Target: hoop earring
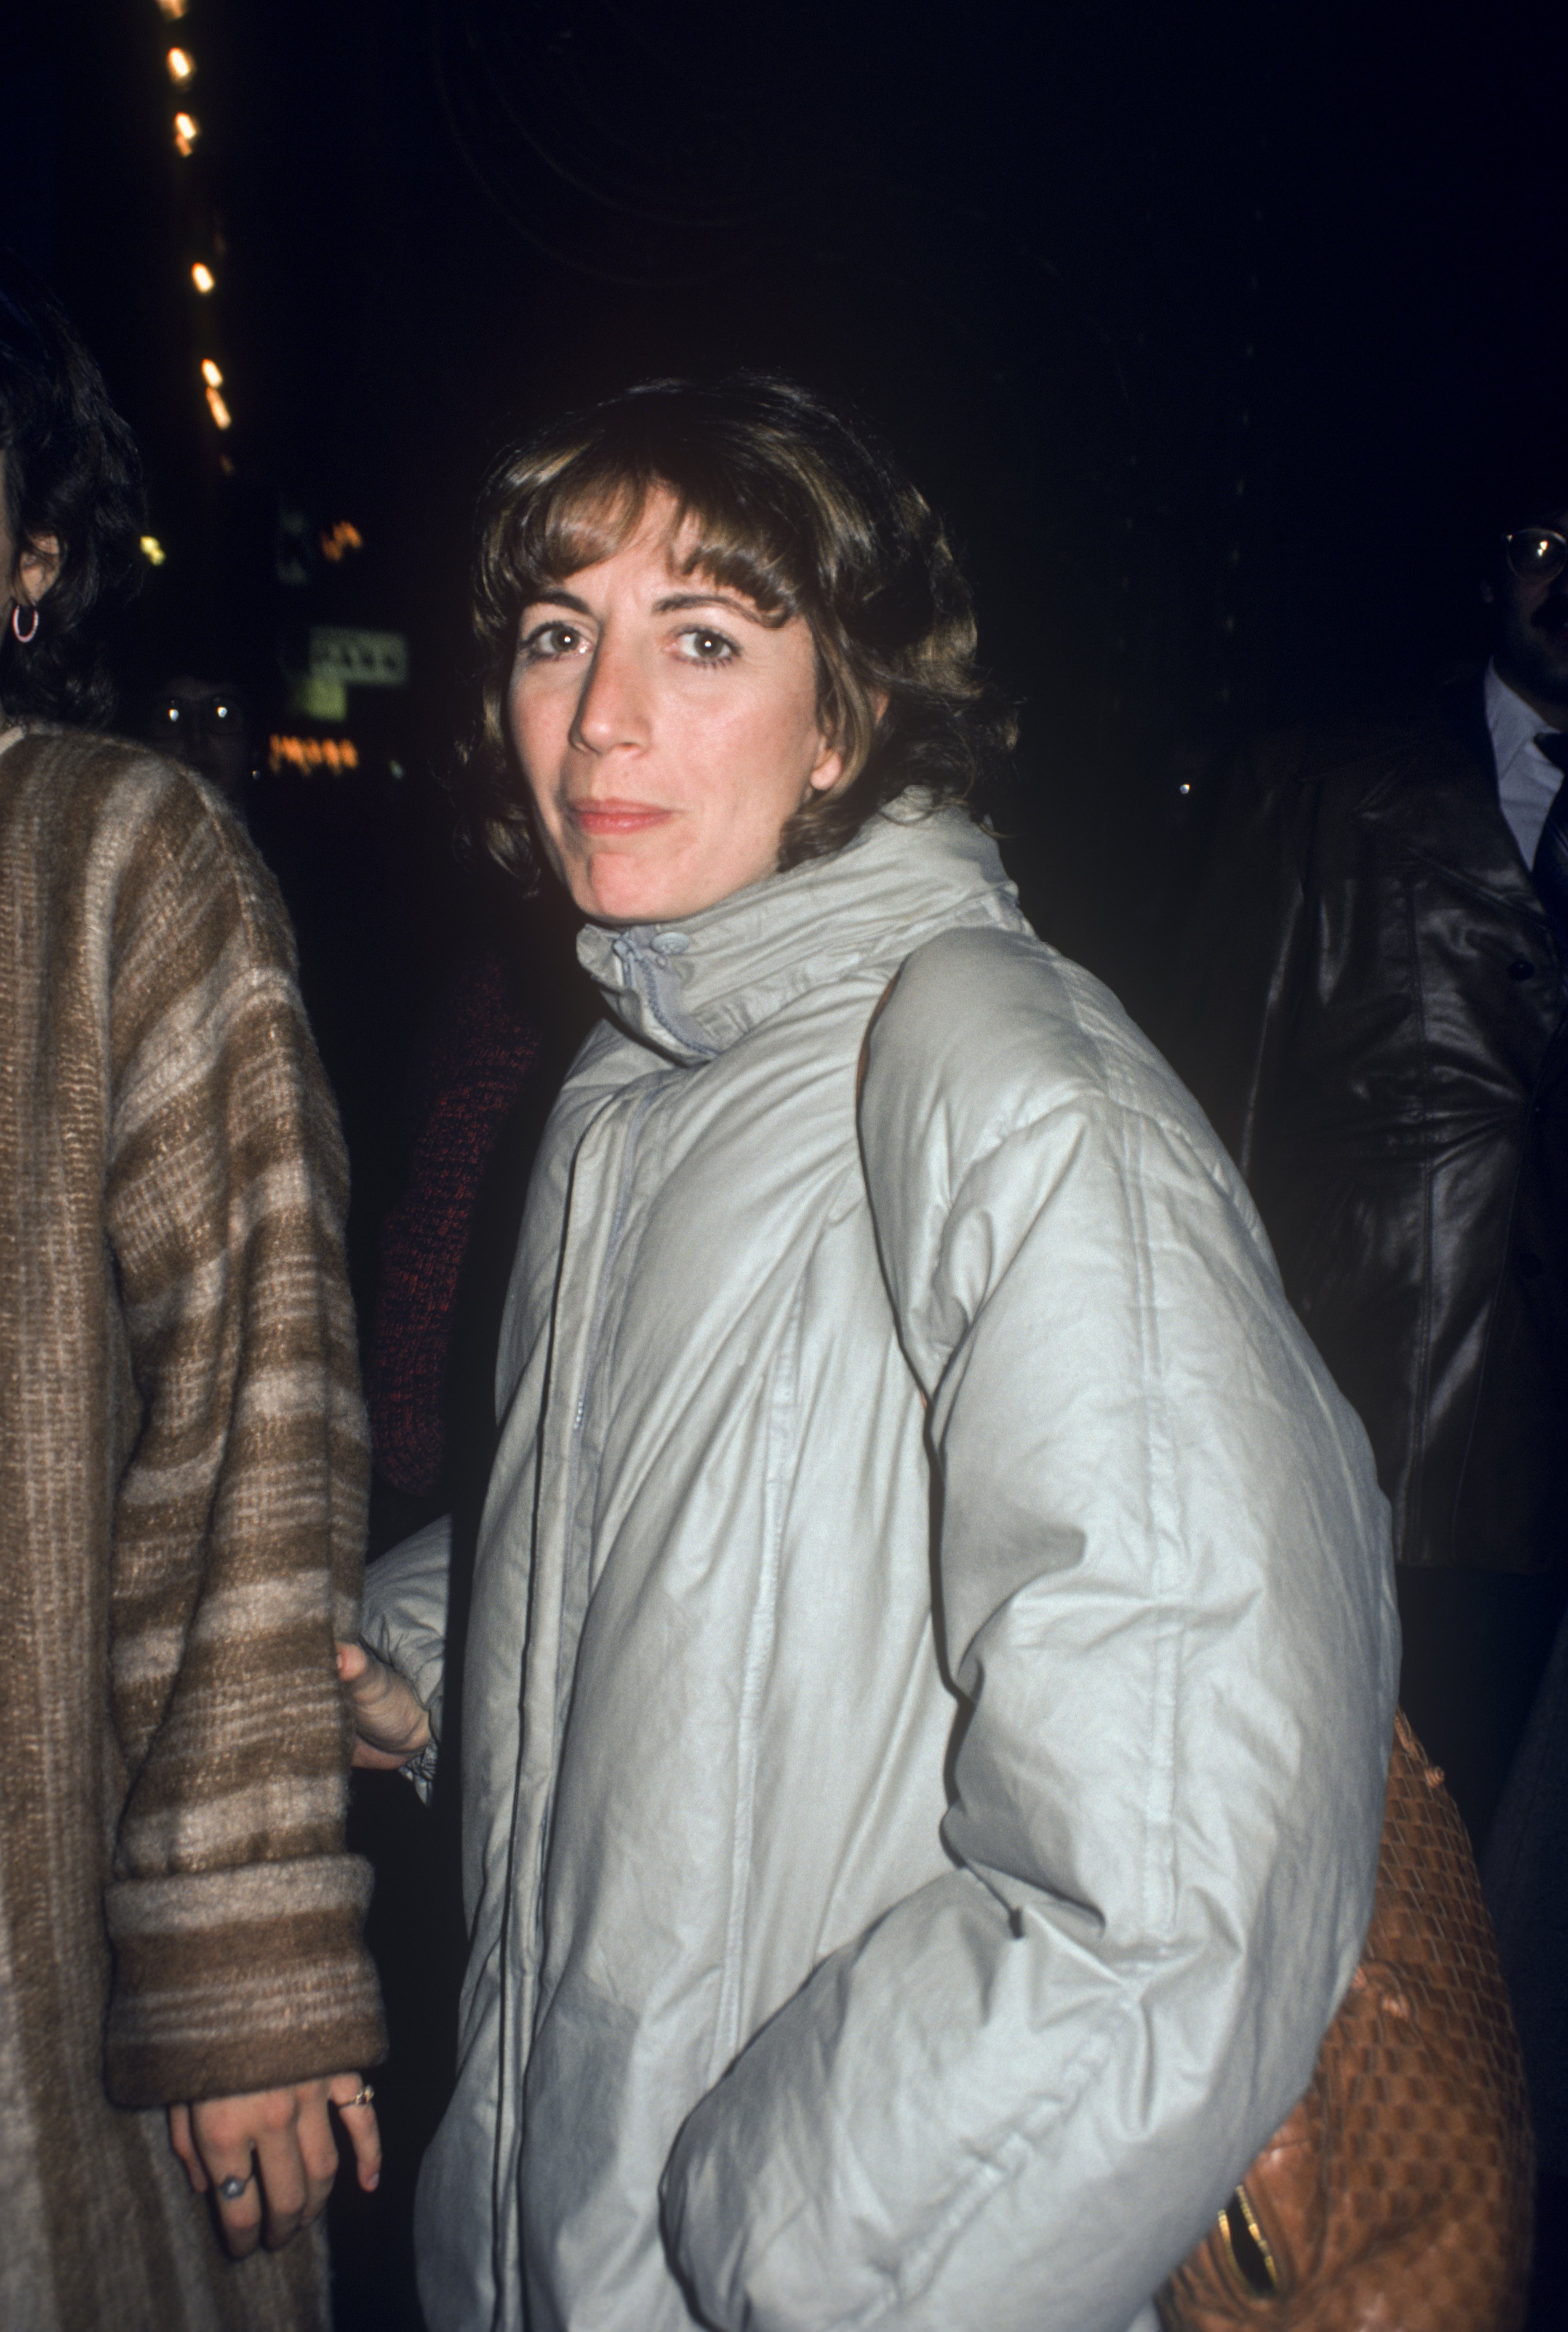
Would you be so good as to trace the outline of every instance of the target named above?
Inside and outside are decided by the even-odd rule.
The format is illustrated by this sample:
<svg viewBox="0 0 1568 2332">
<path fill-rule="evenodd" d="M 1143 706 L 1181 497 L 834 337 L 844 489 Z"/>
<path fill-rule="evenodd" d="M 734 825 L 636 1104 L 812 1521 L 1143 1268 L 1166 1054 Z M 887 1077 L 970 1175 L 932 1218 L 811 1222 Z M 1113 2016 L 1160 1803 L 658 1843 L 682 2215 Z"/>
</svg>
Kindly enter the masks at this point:
<svg viewBox="0 0 1568 2332">
<path fill-rule="evenodd" d="M 36 604 L 32 604 L 29 610 L 32 619 L 30 629 L 24 632 L 21 622 L 22 607 L 20 601 L 14 603 L 10 626 L 18 643 L 24 645 L 30 644 L 37 634 L 40 621 L 40 610 Z"/>
</svg>

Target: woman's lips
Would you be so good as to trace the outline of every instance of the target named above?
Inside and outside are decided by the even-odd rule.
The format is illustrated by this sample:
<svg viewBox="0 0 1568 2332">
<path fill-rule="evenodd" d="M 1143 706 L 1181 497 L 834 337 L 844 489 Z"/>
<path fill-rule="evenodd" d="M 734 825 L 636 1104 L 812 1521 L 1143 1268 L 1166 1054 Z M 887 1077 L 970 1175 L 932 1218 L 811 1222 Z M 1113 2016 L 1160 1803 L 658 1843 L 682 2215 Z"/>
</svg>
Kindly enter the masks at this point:
<svg viewBox="0 0 1568 2332">
<path fill-rule="evenodd" d="M 636 834 L 665 822 L 674 813 L 655 806 L 611 798 L 569 805 L 567 815 L 573 825 L 585 835 L 598 836 Z"/>
</svg>

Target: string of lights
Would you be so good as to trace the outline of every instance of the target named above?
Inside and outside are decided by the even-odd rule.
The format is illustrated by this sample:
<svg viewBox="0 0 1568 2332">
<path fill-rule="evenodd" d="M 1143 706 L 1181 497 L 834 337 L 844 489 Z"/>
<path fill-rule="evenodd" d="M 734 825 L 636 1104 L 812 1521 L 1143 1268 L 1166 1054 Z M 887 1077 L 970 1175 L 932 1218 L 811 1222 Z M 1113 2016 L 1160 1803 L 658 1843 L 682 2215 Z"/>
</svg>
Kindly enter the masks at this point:
<svg viewBox="0 0 1568 2332">
<path fill-rule="evenodd" d="M 198 59 L 185 24 L 191 12 L 192 0 L 154 0 L 165 27 L 180 26 L 179 37 L 164 50 L 163 63 L 174 101 L 168 119 L 169 136 L 180 167 L 199 172 L 194 182 L 186 183 L 184 253 L 180 262 L 199 305 L 194 330 L 196 365 L 212 427 L 221 435 L 232 429 L 234 419 L 227 398 L 224 371 L 211 348 L 217 336 L 216 301 L 222 250 L 197 159 L 204 134 L 201 122 L 194 110 L 194 87 L 199 77 Z M 142 536 L 140 547 L 150 566 L 165 566 L 168 555 L 157 535 Z M 227 453 L 218 454 L 219 468 L 228 475 L 234 466 Z M 200 256 L 189 250 L 194 241 Z"/>
<path fill-rule="evenodd" d="M 198 356 L 199 371 L 212 423 L 220 433 L 233 427 L 233 415 L 225 394 L 224 374 L 215 358 L 208 351 Z M 182 32 L 181 39 L 167 49 L 164 62 L 173 94 L 185 100 L 198 76 L 198 62 L 188 34 Z M 182 102 L 172 110 L 171 131 L 175 152 L 186 164 L 195 159 L 203 134 L 199 119 Z M 218 272 L 212 263 L 219 254 L 214 246 L 207 256 L 190 256 L 187 261 L 189 282 L 203 303 L 211 301 L 218 290 Z M 191 0 L 155 0 L 158 11 L 167 25 L 182 24 L 190 13 Z M 216 246 L 205 205 L 191 206 L 203 214 L 207 244 Z M 212 338 L 211 319 L 205 320 L 197 338 Z"/>
<path fill-rule="evenodd" d="M 206 557 L 227 563 L 230 570 L 215 579 L 225 607 L 249 591 L 253 626 L 255 574 L 242 566 L 253 548 L 237 532 L 242 507 L 253 518 L 259 487 L 279 488 L 270 473 L 270 446 L 254 422 L 262 397 L 253 395 L 249 432 L 234 403 L 234 375 L 244 387 L 246 366 L 233 346 L 236 290 L 222 210 L 222 170 L 225 158 L 221 108 L 214 111 L 207 79 L 222 53 L 218 32 L 202 16 L 200 0 L 149 0 L 157 10 L 158 72 L 166 91 L 164 120 L 173 151 L 168 162 L 177 219 L 172 253 L 190 330 L 189 358 L 206 412 L 198 425 L 202 469 L 235 479 L 242 463 L 248 490 L 241 500 L 205 498 L 202 526 Z M 291 608 L 280 624 L 276 655 L 292 718 L 302 723 L 340 724 L 348 716 L 349 692 L 406 687 L 406 645 L 401 635 L 309 619 L 355 610 L 340 595 L 307 607 L 305 622 Z M 292 492 L 279 491 L 272 579 L 285 589 L 313 592 L 366 549 L 361 528 L 344 517 L 325 524 L 298 506 Z M 274 732 L 263 765 L 273 774 L 339 778 L 362 769 L 365 746 L 347 735 L 311 735 Z M 149 566 L 165 567 L 171 552 L 150 534 L 140 544 Z M 180 543 L 170 540 L 176 565 L 186 566 Z M 193 557 L 186 582 L 195 581 L 200 562 Z M 402 765 L 377 753 L 399 776 Z"/>
<path fill-rule="evenodd" d="M 181 261 L 202 309 L 214 305 L 198 321 L 196 365 L 211 423 L 220 434 L 231 431 L 234 421 L 224 370 L 210 345 L 217 337 L 215 326 L 222 243 L 214 223 L 211 205 L 196 196 L 186 206 L 186 256 Z M 198 61 L 187 32 L 166 50 L 163 62 L 173 93 L 184 98 L 198 77 Z M 203 138 L 202 124 L 182 102 L 171 112 L 170 129 L 175 153 L 184 164 L 195 161 Z M 347 552 L 362 549 L 362 536 L 349 522 L 341 521 L 321 538 L 321 550 L 330 563 L 339 563 Z M 185 25 L 193 0 L 154 0 L 159 14 L 167 25 Z M 163 564 L 164 553 L 149 536 L 142 545 L 153 564 Z M 194 239 L 205 245 L 206 255 L 191 255 L 187 245 Z M 234 464 L 226 454 L 219 454 L 219 466 L 227 475 Z M 193 231 L 192 221 L 200 220 L 199 230 Z"/>
</svg>

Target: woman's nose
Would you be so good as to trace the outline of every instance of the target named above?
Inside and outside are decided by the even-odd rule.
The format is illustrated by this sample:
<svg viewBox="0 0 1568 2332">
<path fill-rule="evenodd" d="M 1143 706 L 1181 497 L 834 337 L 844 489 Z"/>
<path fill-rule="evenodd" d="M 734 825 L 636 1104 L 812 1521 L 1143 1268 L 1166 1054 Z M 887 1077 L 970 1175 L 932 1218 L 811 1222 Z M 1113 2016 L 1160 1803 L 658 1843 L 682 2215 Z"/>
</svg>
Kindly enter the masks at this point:
<svg viewBox="0 0 1568 2332">
<path fill-rule="evenodd" d="M 573 741 L 588 750 L 601 754 L 621 745 L 647 743 L 649 733 L 649 708 L 644 674 L 634 652 L 602 636 L 587 671 L 579 696 L 572 730 Z"/>
</svg>

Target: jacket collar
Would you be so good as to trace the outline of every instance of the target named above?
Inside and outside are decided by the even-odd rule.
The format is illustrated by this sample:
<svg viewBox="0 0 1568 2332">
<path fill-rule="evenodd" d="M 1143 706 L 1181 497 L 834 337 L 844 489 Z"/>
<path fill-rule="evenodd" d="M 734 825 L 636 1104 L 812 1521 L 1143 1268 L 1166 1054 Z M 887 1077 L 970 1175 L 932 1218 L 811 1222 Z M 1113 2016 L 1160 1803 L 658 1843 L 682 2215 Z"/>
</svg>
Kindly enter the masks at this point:
<svg viewBox="0 0 1568 2332">
<path fill-rule="evenodd" d="M 1440 706 L 1440 718 L 1408 729 L 1392 746 L 1368 757 L 1378 772 L 1360 800 L 1356 814 L 1362 824 L 1383 828 L 1396 855 L 1439 869 L 1457 888 L 1483 895 L 1520 918 L 1536 951 L 1554 963 L 1558 957 L 1548 918 L 1499 805 L 1496 773 L 1478 676 L 1466 684 L 1480 714 L 1486 753 L 1482 760 L 1472 724 L 1464 722 L 1465 700 L 1455 692 Z"/>
<path fill-rule="evenodd" d="M 856 837 L 834 855 L 773 875 L 684 921 L 612 929 L 589 923 L 577 941 L 579 961 L 602 991 L 611 1015 L 634 1036 L 674 1060 L 693 1065 L 719 1055 L 753 1027 L 800 996 L 867 966 L 892 973 L 922 940 L 953 925 L 992 923 L 1009 930 L 1027 930 L 994 844 L 961 809 L 932 810 L 923 798 L 911 793 L 870 818 Z"/>
</svg>

